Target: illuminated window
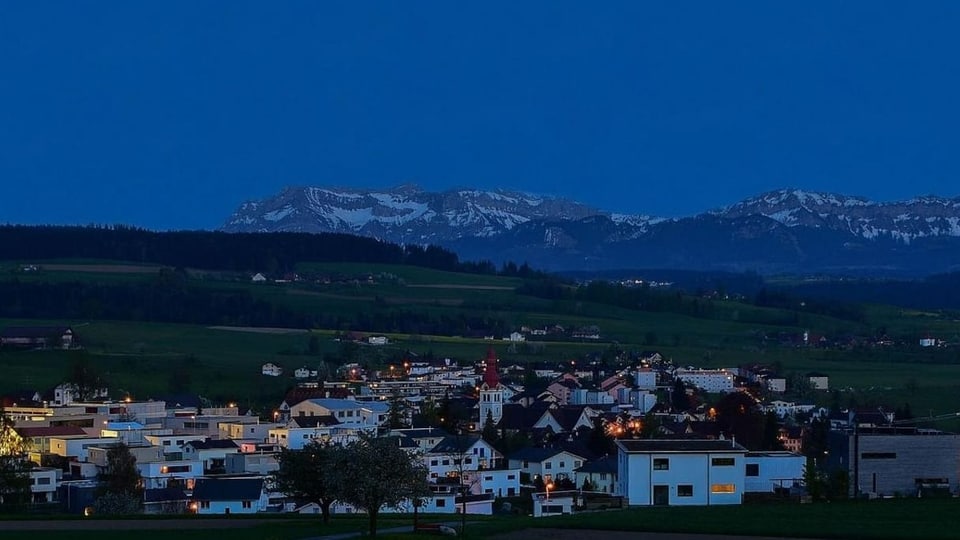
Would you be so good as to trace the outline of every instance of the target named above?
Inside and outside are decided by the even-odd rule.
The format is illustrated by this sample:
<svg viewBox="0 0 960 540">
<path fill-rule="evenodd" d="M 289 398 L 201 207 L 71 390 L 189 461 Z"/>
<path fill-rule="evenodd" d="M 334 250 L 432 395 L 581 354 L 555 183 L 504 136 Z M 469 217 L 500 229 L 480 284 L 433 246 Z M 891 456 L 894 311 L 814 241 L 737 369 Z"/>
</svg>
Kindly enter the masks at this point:
<svg viewBox="0 0 960 540">
<path fill-rule="evenodd" d="M 736 488 L 735 484 L 713 484 L 711 487 L 711 493 L 736 493 Z"/>
</svg>

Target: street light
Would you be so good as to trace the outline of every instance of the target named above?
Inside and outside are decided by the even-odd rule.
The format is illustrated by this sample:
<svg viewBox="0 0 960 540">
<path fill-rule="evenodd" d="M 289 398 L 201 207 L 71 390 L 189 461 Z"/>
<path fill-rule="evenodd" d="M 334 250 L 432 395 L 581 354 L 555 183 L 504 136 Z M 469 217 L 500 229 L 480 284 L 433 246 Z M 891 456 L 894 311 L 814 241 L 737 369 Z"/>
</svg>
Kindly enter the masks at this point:
<svg viewBox="0 0 960 540">
<path fill-rule="evenodd" d="M 548 482 L 549 483 L 545 484 L 546 494 L 546 500 L 549 501 L 550 494 L 550 490 L 554 488 L 554 485 L 552 481 L 548 481 Z"/>
</svg>

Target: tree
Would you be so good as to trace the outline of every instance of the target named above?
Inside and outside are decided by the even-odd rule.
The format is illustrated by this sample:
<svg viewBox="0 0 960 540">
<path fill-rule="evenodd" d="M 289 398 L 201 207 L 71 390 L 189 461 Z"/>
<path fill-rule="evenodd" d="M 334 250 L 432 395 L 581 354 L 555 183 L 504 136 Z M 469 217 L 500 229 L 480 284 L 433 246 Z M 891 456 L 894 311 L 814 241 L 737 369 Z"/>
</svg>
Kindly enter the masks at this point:
<svg viewBox="0 0 960 540">
<path fill-rule="evenodd" d="M 387 427 L 391 429 L 399 429 L 408 427 L 406 420 L 408 406 L 403 396 L 400 395 L 399 391 L 395 390 L 391 394 L 389 404 Z"/>
<path fill-rule="evenodd" d="M 671 394 L 671 400 L 674 411 L 686 411 L 689 407 L 689 400 L 686 391 L 686 387 L 682 379 L 676 377 Z"/>
<path fill-rule="evenodd" d="M 493 418 L 492 411 L 488 410 L 483 426 L 481 434 L 482 438 L 492 445 L 496 446 L 498 444 L 500 437 Z"/>
<path fill-rule="evenodd" d="M 89 358 L 84 351 L 77 352 L 67 377 L 66 382 L 72 385 L 76 395 L 76 399 L 80 401 L 87 401 L 95 398 L 106 385 L 104 380 L 100 373 L 91 365 Z"/>
<path fill-rule="evenodd" d="M 369 521 L 369 537 L 376 537 L 378 513 L 385 507 L 399 508 L 405 501 L 417 502 L 431 493 L 427 481 L 428 471 L 416 453 L 409 453 L 400 447 L 395 437 L 376 438 L 364 436 L 341 447 L 333 447 L 330 479 L 337 499 L 367 512 Z"/>
<path fill-rule="evenodd" d="M 98 499 L 106 497 L 103 503 L 96 505 L 96 511 L 103 513 L 120 513 L 125 514 L 134 513 L 139 510 L 142 499 L 142 480 L 136 465 L 136 459 L 126 444 L 121 443 L 110 448 L 107 453 L 107 461 L 104 470 L 100 475 L 101 483 Z M 135 500 L 135 504 L 130 502 Z"/>
<path fill-rule="evenodd" d="M 27 444 L 14 429 L 15 423 L 0 408 L 0 508 L 7 509 L 16 509 L 21 507 L 29 501 L 30 495 L 30 483 L 29 470 L 33 467 L 26 457 Z"/>
<path fill-rule="evenodd" d="M 320 506 L 324 525 L 328 524 L 330 517 L 330 507 L 335 500 L 330 478 L 334 451 L 331 446 L 314 441 L 297 451 L 282 449 L 278 456 L 279 468 L 273 475 L 278 491 L 302 500 L 316 503 Z"/>
</svg>

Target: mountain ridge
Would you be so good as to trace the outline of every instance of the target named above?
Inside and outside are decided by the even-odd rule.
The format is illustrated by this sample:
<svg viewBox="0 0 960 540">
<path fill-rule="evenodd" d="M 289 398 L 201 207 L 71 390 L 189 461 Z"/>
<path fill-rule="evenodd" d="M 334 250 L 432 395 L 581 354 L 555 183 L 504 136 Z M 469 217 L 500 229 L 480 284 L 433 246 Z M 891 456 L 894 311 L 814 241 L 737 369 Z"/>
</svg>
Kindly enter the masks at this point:
<svg viewBox="0 0 960 540">
<path fill-rule="evenodd" d="M 284 188 L 277 196 L 243 203 L 220 230 L 228 232 L 334 232 L 356 234 L 402 244 L 436 244 L 455 250 L 461 257 L 496 261 L 523 260 L 550 270 L 599 270 L 631 265 L 649 267 L 704 268 L 723 270 L 755 270 L 767 273 L 809 271 L 925 274 L 960 269 L 960 197 L 919 196 L 904 201 L 876 202 L 866 198 L 792 188 L 769 191 L 717 209 L 686 217 L 668 218 L 607 212 L 570 199 L 506 190 L 481 190 L 460 188 L 437 192 L 426 191 L 412 183 L 376 190 L 309 186 Z"/>
</svg>

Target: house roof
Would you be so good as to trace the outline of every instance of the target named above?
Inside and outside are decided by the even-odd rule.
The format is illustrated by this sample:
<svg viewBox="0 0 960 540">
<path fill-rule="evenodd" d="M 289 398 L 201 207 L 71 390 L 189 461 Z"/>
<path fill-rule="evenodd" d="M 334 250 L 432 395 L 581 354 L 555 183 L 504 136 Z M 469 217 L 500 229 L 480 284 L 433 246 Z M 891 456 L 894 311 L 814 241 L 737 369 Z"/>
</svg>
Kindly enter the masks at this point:
<svg viewBox="0 0 960 540">
<path fill-rule="evenodd" d="M 70 327 L 64 326 L 15 326 L 11 327 L 7 327 L 0 331 L 0 338 L 45 338 L 64 335 L 67 331 L 72 331 Z"/>
<path fill-rule="evenodd" d="M 449 434 L 442 429 L 430 427 L 431 428 L 418 428 L 406 429 L 392 430 L 390 435 L 394 435 L 406 437 L 414 439 L 425 438 L 447 437 Z"/>
<path fill-rule="evenodd" d="M 196 480 L 193 493 L 193 500 L 224 501 L 255 500 L 260 498 L 263 488 L 264 480 L 260 478 L 217 478 L 203 477 Z"/>
<path fill-rule="evenodd" d="M 530 430 L 537 421 L 552 407 L 552 403 L 542 402 L 536 402 L 527 407 L 517 404 L 505 404 L 502 408 L 502 416 L 497 426 L 503 429 Z"/>
<path fill-rule="evenodd" d="M 75 436 L 85 436 L 86 432 L 82 428 L 75 426 L 53 426 L 51 427 L 18 427 L 14 429 L 23 437 L 27 438 L 52 437 Z"/>
<path fill-rule="evenodd" d="M 646 439 L 622 439 L 616 441 L 617 446 L 624 451 L 630 453 L 688 453 L 721 452 L 745 453 L 746 449 L 731 440 L 683 439 L 662 439 L 654 440 Z"/>
<path fill-rule="evenodd" d="M 336 425 L 340 423 L 333 415 L 320 415 L 318 416 L 299 416 L 292 418 L 292 422 L 301 428 L 313 428 L 323 426 L 327 426 Z"/>
<path fill-rule="evenodd" d="M 144 491 L 144 503 L 176 502 L 189 500 L 189 498 L 182 489 L 174 488 L 161 488 L 157 489 L 148 489 Z"/>
<path fill-rule="evenodd" d="M 430 450 L 430 453 L 462 453 L 467 451 L 479 441 L 482 441 L 482 438 L 478 436 L 447 436 Z"/>
<path fill-rule="evenodd" d="M 329 410 L 351 410 L 361 408 L 367 403 L 358 402 L 354 400 L 327 398 L 315 398 L 307 400 L 307 401 Z"/>
<path fill-rule="evenodd" d="M 618 467 L 617 458 L 611 454 L 598 459 L 586 462 L 584 465 L 577 469 L 577 472 L 586 473 L 617 473 Z"/>
<path fill-rule="evenodd" d="M 552 457 L 565 452 L 570 453 L 577 456 L 583 458 L 583 456 L 580 456 L 562 448 L 523 448 L 507 456 L 509 460 L 515 460 L 541 462 Z"/>
<path fill-rule="evenodd" d="M 238 448 L 237 444 L 232 440 L 228 439 L 217 440 L 219 439 L 207 439 L 203 441 L 195 440 L 187 442 L 186 445 L 190 446 L 198 450 L 209 449 L 234 449 Z"/>
</svg>

